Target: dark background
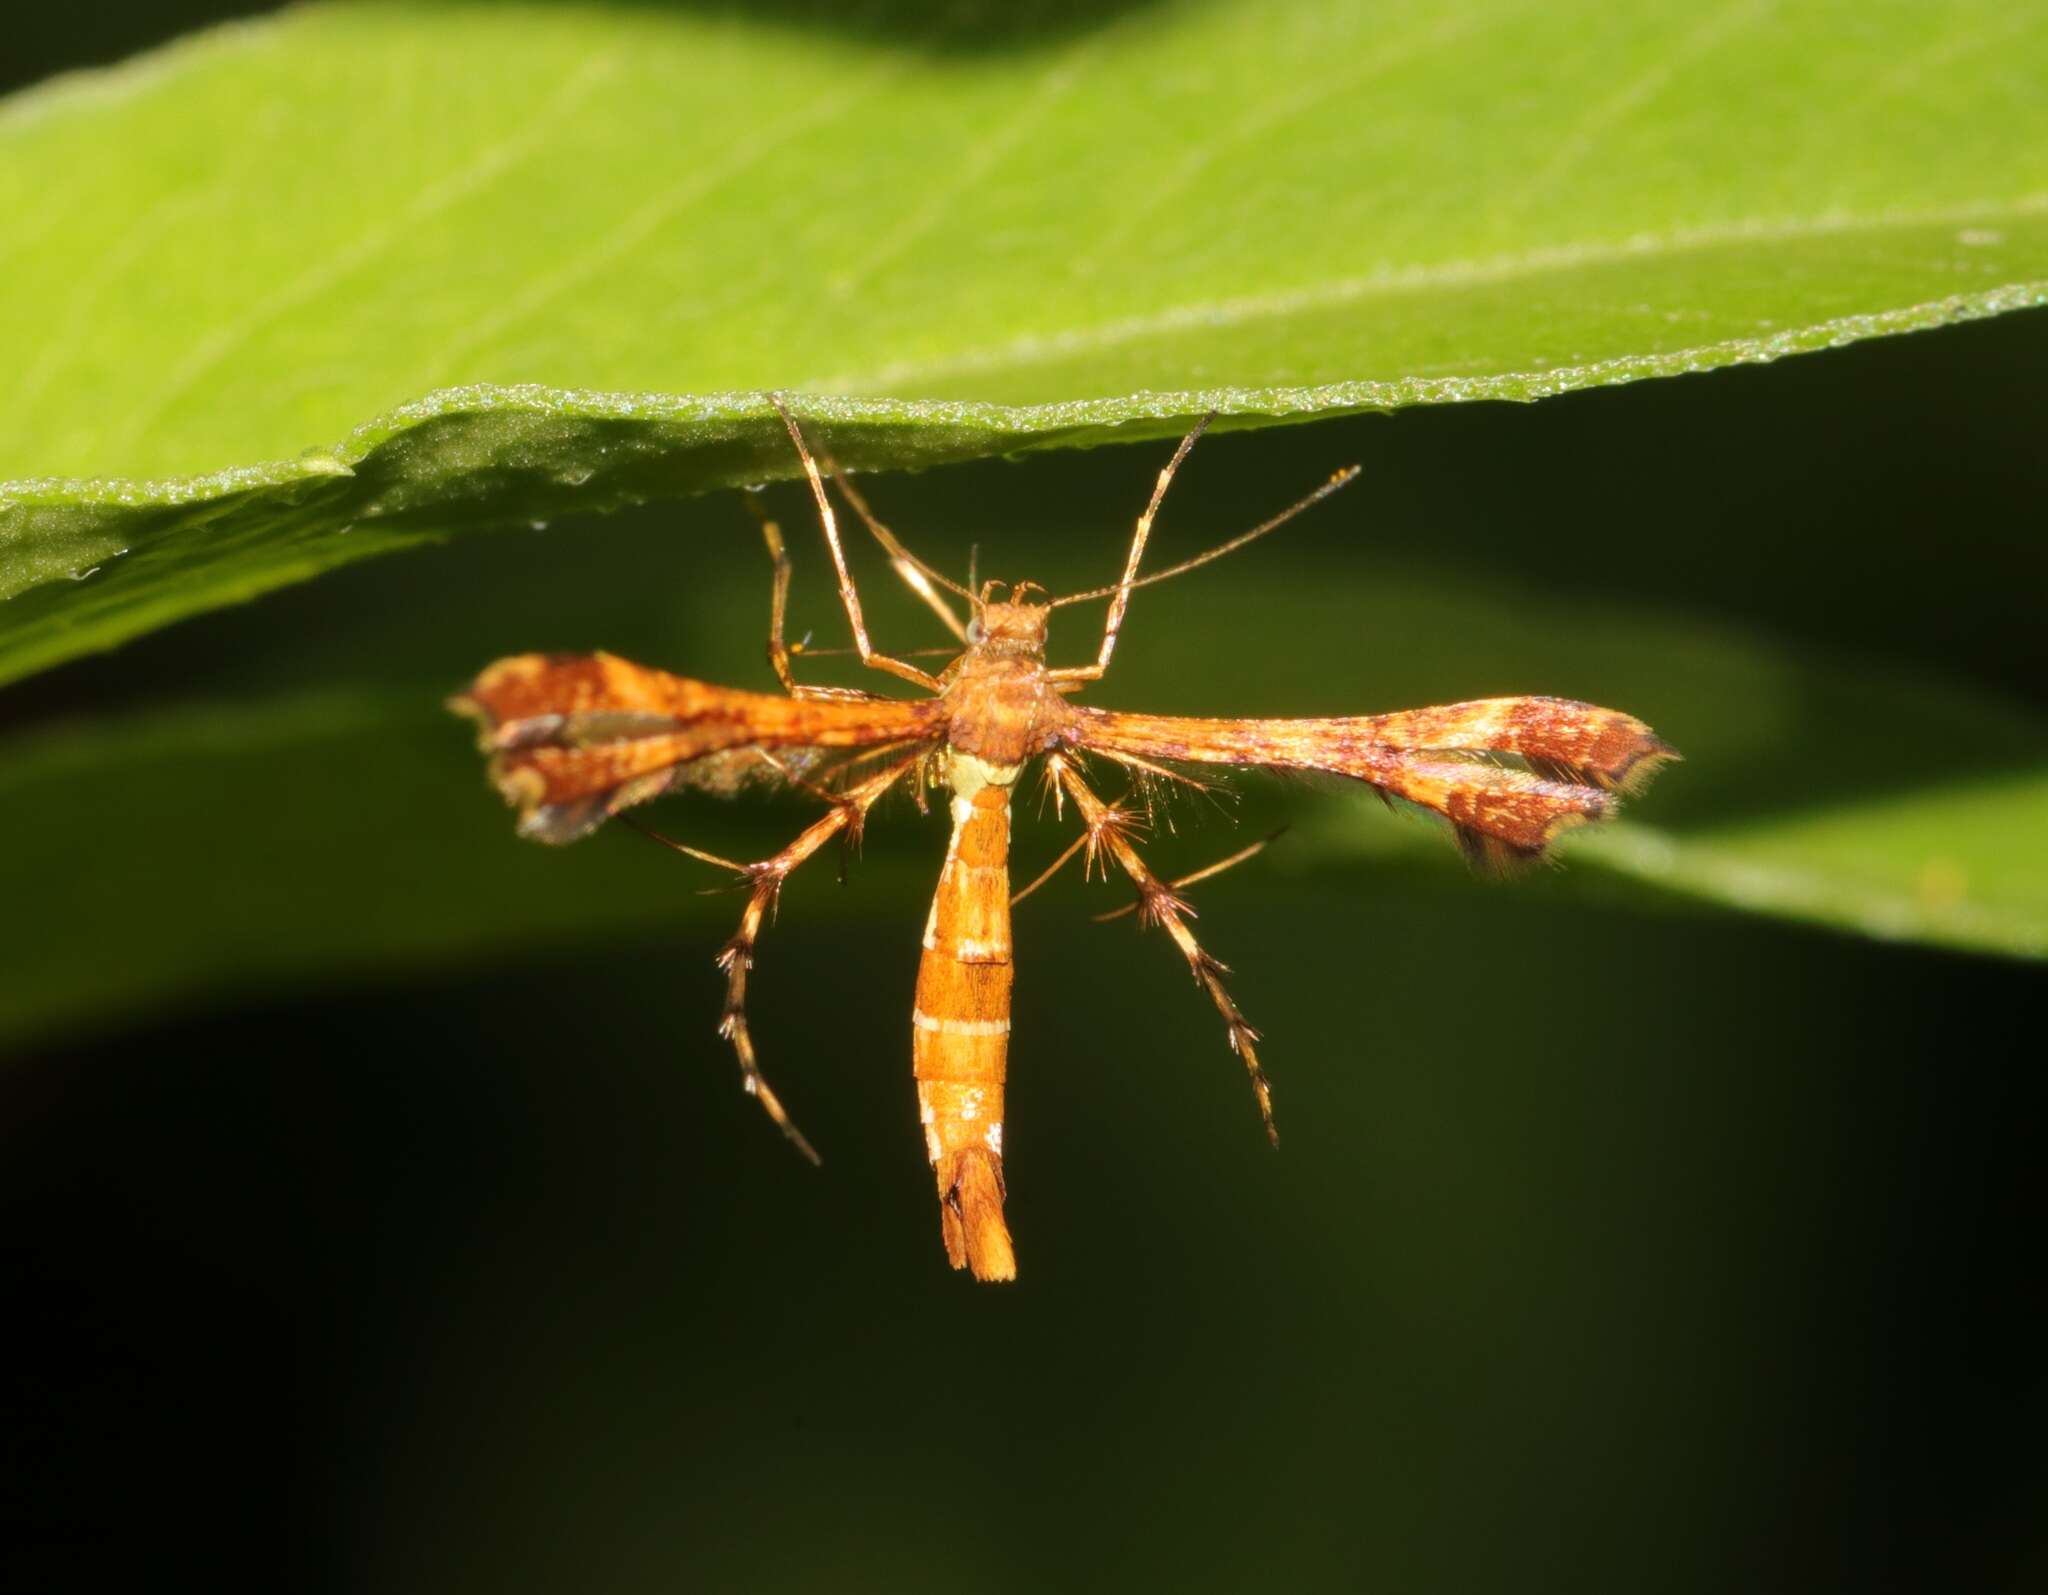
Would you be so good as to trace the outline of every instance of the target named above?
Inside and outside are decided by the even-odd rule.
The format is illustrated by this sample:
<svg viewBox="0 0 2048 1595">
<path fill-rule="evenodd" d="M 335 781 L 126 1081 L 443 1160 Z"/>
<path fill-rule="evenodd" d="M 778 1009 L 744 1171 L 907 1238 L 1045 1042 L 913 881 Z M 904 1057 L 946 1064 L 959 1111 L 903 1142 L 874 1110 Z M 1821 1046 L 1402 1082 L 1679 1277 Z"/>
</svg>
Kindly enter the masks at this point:
<svg viewBox="0 0 2048 1595">
<path fill-rule="evenodd" d="M 1162 941 L 1090 923 L 1076 882 L 1019 911 L 1020 984 L 1009 1121 L 1020 1284 L 978 1289 L 944 1270 L 909 1102 L 905 1012 L 936 828 L 884 813 L 845 892 L 821 859 L 764 944 L 754 1015 L 766 1067 L 830 1161 L 806 1169 L 731 1087 L 705 921 L 375 986 L 265 991 L 15 1059 L 0 1104 L 6 1272 L 4 1557 L 10 1588 L 81 1586 L 100 1576 L 274 1587 L 445 1588 L 2040 1588 L 2043 1556 L 2040 981 L 2037 970 L 1602 893 L 1469 884 L 1454 865 L 1317 875 L 1250 865 L 1204 890 L 1200 926 L 1268 1040 L 1286 1146 L 1273 1156 L 1216 1022 Z M 1745 370 L 1519 406 L 1474 406 L 1211 440 L 1175 509 L 1190 548 L 1353 458 L 1391 540 L 1427 526 L 1433 574 L 1656 610 L 2038 706 L 2044 698 L 2039 403 L 2048 321 L 2038 314 Z M 757 686 L 762 575 L 729 499 L 525 537 L 484 539 L 351 570 L 0 694 L 8 721 L 331 679 L 446 682 L 579 600 L 556 587 L 567 539 L 640 588 L 706 564 L 693 614 L 733 598 L 732 657 Z M 1326 517 L 1142 604 L 1125 635 L 1115 702 L 1172 708 L 1180 667 L 1227 652 L 1246 700 L 1281 692 L 1304 625 L 1376 676 L 1371 627 L 1339 603 L 1360 521 Z M 1098 524 L 1149 478 L 1152 453 L 1115 449 L 875 482 L 898 529 L 986 526 L 987 550 L 1032 548 L 1033 575 L 1081 584 L 1114 548 Z M 200 7 L 77 7 L 7 39 L 14 81 L 134 49 L 205 14 Z M 776 802 L 661 817 L 721 851 L 772 851 L 805 817 Z M 1682 767 L 1648 800 L 1660 821 L 1740 811 L 1767 775 Z M 593 639 L 682 666 L 646 598 Z M 451 618 L 425 661 L 382 645 L 436 605 Z M 1273 581 L 1299 603 L 1226 624 L 1220 603 Z M 1246 822 L 1309 815 L 1325 795 L 1255 791 Z M 677 518 L 710 518 L 725 553 L 677 558 Z M 1189 866 L 1239 841 L 1215 826 L 1177 847 Z M 1969 750 L 1912 745 L 1901 767 L 1969 760 Z"/>
</svg>

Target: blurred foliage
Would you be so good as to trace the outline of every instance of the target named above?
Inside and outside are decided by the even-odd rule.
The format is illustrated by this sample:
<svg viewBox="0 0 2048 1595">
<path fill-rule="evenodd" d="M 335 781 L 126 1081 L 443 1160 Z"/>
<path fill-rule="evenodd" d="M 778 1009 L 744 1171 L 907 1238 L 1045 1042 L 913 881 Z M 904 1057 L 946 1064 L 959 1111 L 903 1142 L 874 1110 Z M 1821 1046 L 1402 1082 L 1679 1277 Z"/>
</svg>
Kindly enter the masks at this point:
<svg viewBox="0 0 2048 1595">
<path fill-rule="evenodd" d="M 738 504 L 694 505 L 686 543 L 671 511 L 556 528 L 337 575 L 333 591 L 225 620 L 226 636 L 165 673 L 211 703 L 133 709 L 19 738 L 0 760 L 0 825 L 35 842 L 0 858 L 0 893 L 46 905 L 0 999 L 0 1036 L 263 983 L 408 968 L 672 921 L 715 947 L 737 909 L 716 874 L 660 857 L 623 831 L 565 853 L 512 843 L 465 730 L 444 716 L 439 700 L 484 660 L 525 648 L 612 648 L 696 675 L 772 691 L 764 656 L 767 563 Z M 1632 605 L 1581 598 L 1564 572 L 1531 582 L 1435 568 L 1386 509 L 1389 482 L 1366 481 L 1280 540 L 1140 596 L 1112 677 L 1088 701 L 1182 713 L 1353 713 L 1530 688 L 1637 709 L 1687 754 L 1635 807 L 1641 818 L 1563 846 L 1567 867 L 1506 890 L 1581 892 L 1615 870 L 1684 895 L 1884 936 L 2041 957 L 2048 944 L 2048 738 L 2036 713 L 1998 692 L 1779 643 L 1692 615 L 1668 593 Z M 1075 589 L 1113 575 L 1126 514 L 1142 503 L 1156 460 L 1119 452 L 872 485 L 881 512 L 929 558 L 964 575 L 973 539 L 989 572 Z M 1233 830 L 1293 813 L 1300 827 L 1259 872 L 1411 869 L 1452 889 L 1462 870 L 1433 823 L 1391 816 L 1353 789 L 1275 793 L 1253 779 L 1240 805 L 1174 801 L 1160 817 L 1159 862 L 1178 874 L 1238 845 Z M 1190 460 L 1159 534 L 1161 560 L 1255 521 L 1369 439 L 1372 422 L 1286 438 L 1214 440 Z M 791 910 L 920 918 L 902 905 L 929 890 L 935 825 L 893 805 L 877 818 L 853 890 L 830 890 L 831 861 L 813 864 L 788 892 Z M 716 851 L 764 857 L 803 822 L 803 804 L 725 805 L 687 797 L 657 806 L 652 819 Z M 845 633 L 805 495 L 789 487 L 771 499 L 800 536 L 799 632 Z M 873 621 L 904 647 L 946 640 L 861 548 Z M 1061 612 L 1055 655 L 1083 658 L 1100 608 Z M 1067 837 L 1020 820 L 1020 882 Z M 1937 768 L 1901 768 L 1900 746 L 1951 747 Z M 843 661 L 818 660 L 812 670 L 854 681 Z M 258 660 L 263 693 L 241 697 Z"/>
<path fill-rule="evenodd" d="M 2048 741 L 2038 703 L 2040 547 L 2004 497 L 2042 472 L 2022 403 L 2032 361 L 2048 352 L 2048 320 L 2029 318 L 1957 335 L 1681 385 L 1209 439 L 1190 461 L 1159 531 L 1161 559 L 1221 540 L 1353 458 L 1365 479 L 1259 549 L 1142 595 L 1113 675 L 1090 700 L 1171 712 L 1347 713 L 1533 688 L 1636 710 L 1688 754 L 1610 834 L 1570 839 L 1563 870 L 1481 895 L 1611 893 L 1614 872 L 1680 895 L 1886 936 L 2037 957 L 2048 942 Z M 610 648 L 687 673 L 765 689 L 766 562 L 740 505 L 724 498 L 434 548 L 165 634 L 148 648 L 50 675 L 0 759 L 0 817 L 29 844 L 0 855 L 0 891 L 44 906 L 11 955 L 0 1033 L 43 1033 L 270 984 L 404 971 L 686 919 L 714 946 L 734 905 L 705 878 L 620 833 L 559 853 L 512 844 L 465 733 L 439 706 L 484 660 L 529 648 Z M 872 481 L 878 507 L 930 559 L 963 572 L 977 543 L 983 570 L 1075 590 L 1110 576 L 1162 449 L 1037 457 Z M 1249 782 L 1238 830 L 1293 818 L 1297 830 L 1257 872 L 1410 871 L 1450 892 L 1464 876 L 1434 828 L 1347 795 Z M 867 919 L 928 889 L 930 826 L 881 815 L 851 891 L 831 890 L 827 861 L 793 883 L 791 898 Z M 664 803 L 654 818 L 727 855 L 766 856 L 802 818 L 800 804 Z M 792 485 L 769 493 L 799 550 L 796 626 L 830 643 L 844 631 L 805 495 Z M 1618 512 L 1585 529 L 1584 500 L 1633 508 L 1694 468 L 1701 450 L 1742 452 L 1744 485 L 1665 502 L 1654 531 Z M 943 639 L 866 550 L 855 550 L 881 634 L 909 647 Z M 1191 868 L 1237 845 L 1232 827 L 1176 807 L 1161 867 Z M 1064 611 L 1055 652 L 1081 657 L 1091 615 Z M 1061 843 L 1024 821 L 1020 867 Z M 1935 535 L 1958 557 L 1925 558 Z"/>
<path fill-rule="evenodd" d="M 1508 391 L 1784 334 L 1930 304 L 1944 317 L 2039 278 L 2039 18 L 2023 11 L 1806 5 L 1609 12 L 1399 7 L 1051 6 L 935 36 L 927 8 L 652 4 L 303 9 L 0 112 L 14 218 L 0 261 L 40 394 L 1 434 L 18 470 L 135 476 L 285 456 L 453 380 L 707 391 L 930 362 L 886 395 L 1109 401 L 1118 436 L 1154 436 L 1224 383 L 1265 391 L 1192 458 L 1157 533 L 1161 560 L 1210 545 L 1354 459 L 1362 481 L 1257 550 L 1139 596 L 1101 703 L 1165 711 L 1350 713 L 1508 690 L 1575 693 L 1640 712 L 1688 753 L 1615 829 L 1525 882 L 1475 881 L 1432 827 L 1324 788 L 1247 779 L 1225 809 L 1175 804 L 1147 851 L 1177 873 L 1291 821 L 1260 859 L 1195 889 L 1201 930 L 1267 1041 L 1285 1147 L 1268 1154 L 1238 1065 L 1162 937 L 1086 917 L 1126 898 L 1070 873 L 1022 908 L 1010 1127 L 1020 1286 L 976 1292 L 943 1269 L 907 1076 L 908 1005 L 941 824 L 893 804 L 840 884 L 826 856 L 793 879 L 753 987 L 763 1065 L 828 1160 L 804 1169 L 736 1089 L 710 960 L 740 905 L 708 872 L 613 832 L 559 852 L 517 843 L 443 697 L 498 653 L 602 646 L 695 675 L 765 688 L 766 560 L 728 481 L 780 475 L 749 405 L 585 396 L 481 414 L 437 400 L 361 453 L 211 485 L 38 485 L 68 543 L 0 544 L 8 572 L 64 570 L 0 605 L 0 660 L 38 673 L 0 692 L 0 990 L 13 1453 L 4 1583 L 46 1588 L 123 1556 L 306 1588 L 1471 1588 L 2038 1588 L 2040 1511 L 2038 966 L 2044 927 L 2048 832 L 2040 311 L 1695 379 L 1253 428 L 1279 388 L 1304 406 Z M 1073 590 L 1112 575 L 1163 444 L 875 474 L 876 506 L 928 559 Z M 1049 443 L 986 411 L 898 408 L 822 433 L 874 467 Z M 765 855 L 805 821 L 802 802 L 678 799 L 656 822 L 731 857 Z M 768 490 L 798 553 L 795 631 L 844 628 L 801 492 Z M 1335 288 L 1324 318 L 1144 320 L 1156 311 Z M 939 637 L 862 550 L 876 632 L 911 647 Z M 509 135 L 526 161 L 427 215 L 420 198 Z M 816 85 L 867 98 L 837 127 L 786 122 Z M 1047 860 L 1069 833 L 1020 805 L 1019 869 Z M 1451 283 L 1398 268 L 1493 259 L 1534 274 Z M 1093 614 L 1062 611 L 1054 649 L 1082 654 Z"/>
</svg>

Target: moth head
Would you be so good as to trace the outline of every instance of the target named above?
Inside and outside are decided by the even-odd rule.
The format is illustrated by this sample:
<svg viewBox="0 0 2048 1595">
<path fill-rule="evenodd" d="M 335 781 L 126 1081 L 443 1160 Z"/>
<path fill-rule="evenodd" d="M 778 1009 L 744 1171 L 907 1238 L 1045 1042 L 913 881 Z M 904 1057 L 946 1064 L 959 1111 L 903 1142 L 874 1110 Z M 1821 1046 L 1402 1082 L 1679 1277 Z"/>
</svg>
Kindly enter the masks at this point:
<svg viewBox="0 0 2048 1595">
<path fill-rule="evenodd" d="M 983 584 L 968 630 L 968 641 L 985 654 L 1000 657 L 1043 657 L 1051 605 L 1028 601 L 1027 593 L 1044 593 L 1036 584 L 1026 582 L 1009 589 L 1007 600 L 997 600 L 993 595 L 1004 585 L 993 580 Z"/>
</svg>

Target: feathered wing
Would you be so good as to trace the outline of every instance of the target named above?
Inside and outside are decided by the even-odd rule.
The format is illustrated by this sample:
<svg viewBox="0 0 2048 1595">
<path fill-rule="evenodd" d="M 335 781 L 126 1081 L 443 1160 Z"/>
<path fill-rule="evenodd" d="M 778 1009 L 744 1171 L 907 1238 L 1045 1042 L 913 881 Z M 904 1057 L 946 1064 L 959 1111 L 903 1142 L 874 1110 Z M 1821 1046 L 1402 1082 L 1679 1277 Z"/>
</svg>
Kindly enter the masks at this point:
<svg viewBox="0 0 2048 1595">
<path fill-rule="evenodd" d="M 1447 817 L 1469 858 L 1496 867 L 1538 858 L 1558 835 L 1576 825 L 1612 818 L 1623 792 L 1636 791 L 1678 753 L 1633 716 L 1579 702 L 1548 697 L 1508 697 L 1374 716 L 1314 719 L 1204 719 L 1137 715 L 1072 706 L 1066 736 L 1080 747 L 1156 760 L 1322 771 L 1351 777 Z"/>
<path fill-rule="evenodd" d="M 919 741 L 937 736 L 941 724 L 938 700 L 795 699 L 718 687 L 599 653 L 586 655 L 520 655 L 493 663 L 449 707 L 478 719 L 493 783 L 519 813 L 519 834 L 553 844 L 575 840 L 618 811 L 685 784 L 729 793 L 749 781 L 802 772 L 831 752 Z"/>
</svg>

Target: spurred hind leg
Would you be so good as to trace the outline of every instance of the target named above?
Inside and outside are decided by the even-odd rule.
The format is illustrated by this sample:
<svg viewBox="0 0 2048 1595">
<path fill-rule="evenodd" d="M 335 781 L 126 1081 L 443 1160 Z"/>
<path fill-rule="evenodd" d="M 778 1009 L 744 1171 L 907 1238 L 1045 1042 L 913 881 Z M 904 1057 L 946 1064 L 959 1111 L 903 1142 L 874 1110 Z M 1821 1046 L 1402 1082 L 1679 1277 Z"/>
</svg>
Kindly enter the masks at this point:
<svg viewBox="0 0 2048 1595">
<path fill-rule="evenodd" d="M 1106 853 L 1131 878 L 1139 893 L 1138 911 L 1143 922 L 1163 928 L 1182 952 L 1197 983 L 1207 991 L 1226 1024 L 1229 1042 L 1246 1066 L 1269 1138 L 1277 1145 L 1269 1084 L 1255 1050 L 1258 1034 L 1243 1017 L 1223 982 L 1228 968 L 1201 949 L 1186 921 L 1193 913 L 1187 902 L 1149 870 L 1128 837 L 1135 820 L 1125 811 L 1098 798 L 1069 761 L 1056 756 L 1048 762 L 1058 782 L 1075 801 L 1087 826 L 1090 857 Z"/>
<path fill-rule="evenodd" d="M 845 833 L 855 840 L 871 806 L 924 758 L 923 750 L 895 762 L 836 796 L 831 810 L 770 859 L 750 864 L 734 863 L 674 841 L 643 826 L 635 826 L 651 838 L 685 855 L 735 871 L 750 890 L 738 929 L 719 954 L 716 962 L 727 974 L 727 992 L 718 1030 L 733 1046 L 741 1069 L 743 1088 L 756 1099 L 793 1145 L 814 1164 L 822 1160 L 791 1119 L 760 1071 L 746 1017 L 746 985 L 760 929 L 776 903 L 783 882 L 794 869 L 835 836 Z"/>
</svg>

